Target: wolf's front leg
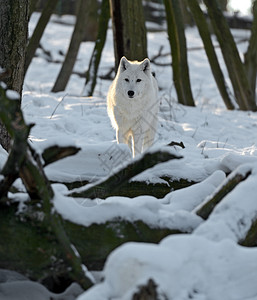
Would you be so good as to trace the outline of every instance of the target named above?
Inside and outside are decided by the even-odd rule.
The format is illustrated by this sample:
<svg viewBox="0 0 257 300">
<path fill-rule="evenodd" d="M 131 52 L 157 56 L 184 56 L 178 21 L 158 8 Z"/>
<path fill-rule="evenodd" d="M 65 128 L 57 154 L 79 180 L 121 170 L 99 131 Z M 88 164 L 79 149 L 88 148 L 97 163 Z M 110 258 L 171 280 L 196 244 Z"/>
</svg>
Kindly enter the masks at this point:
<svg viewBox="0 0 257 300">
<path fill-rule="evenodd" d="M 133 152 L 131 140 L 131 133 L 132 132 L 128 131 L 124 133 L 122 130 L 118 129 L 116 131 L 116 139 L 118 144 L 122 143 L 127 144 L 132 154 L 133 154 Z"/>
<path fill-rule="evenodd" d="M 137 130 L 133 131 L 133 147 L 132 151 L 133 157 L 134 157 L 142 153 L 143 139 L 143 134 L 141 128 L 137 128 Z"/>
</svg>

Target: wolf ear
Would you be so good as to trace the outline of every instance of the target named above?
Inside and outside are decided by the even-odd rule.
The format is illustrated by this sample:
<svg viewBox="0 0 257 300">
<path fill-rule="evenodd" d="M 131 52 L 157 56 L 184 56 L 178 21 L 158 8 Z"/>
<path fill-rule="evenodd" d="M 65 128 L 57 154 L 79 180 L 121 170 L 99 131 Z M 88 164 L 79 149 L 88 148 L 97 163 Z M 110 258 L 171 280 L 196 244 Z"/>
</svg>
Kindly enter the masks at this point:
<svg viewBox="0 0 257 300">
<path fill-rule="evenodd" d="M 121 72 L 125 71 L 128 67 L 129 63 L 125 56 L 123 56 L 120 61 L 119 68 L 119 69 Z"/>
<path fill-rule="evenodd" d="M 145 58 L 141 64 L 142 68 L 142 70 L 147 74 L 151 73 L 150 72 L 150 61 L 147 57 L 146 60 Z"/>
</svg>

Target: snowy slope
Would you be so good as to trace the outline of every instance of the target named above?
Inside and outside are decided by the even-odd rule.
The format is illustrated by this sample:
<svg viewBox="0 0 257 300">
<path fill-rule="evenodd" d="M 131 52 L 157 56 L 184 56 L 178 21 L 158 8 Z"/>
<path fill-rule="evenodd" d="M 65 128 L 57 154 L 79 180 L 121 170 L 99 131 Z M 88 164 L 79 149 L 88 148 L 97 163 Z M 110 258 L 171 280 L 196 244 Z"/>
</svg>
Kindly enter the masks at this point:
<svg viewBox="0 0 257 300">
<path fill-rule="evenodd" d="M 203 50 L 189 52 L 190 73 L 193 91 L 197 107 L 187 107 L 177 104 L 170 67 L 153 65 L 159 83 L 161 108 L 159 115 L 159 123 L 155 146 L 162 147 L 173 141 L 185 143 L 185 150 L 175 146 L 174 151 L 183 156 L 183 159 L 162 164 L 137 176 L 137 180 L 160 181 L 160 176 L 189 179 L 200 183 L 185 189 L 171 192 L 163 200 L 148 196 L 143 196 L 132 199 L 124 197 L 110 197 L 105 200 L 97 199 L 93 201 L 85 199 L 73 200 L 65 196 L 67 190 L 64 185 L 57 184 L 53 185 L 55 192 L 55 206 L 59 213 L 65 218 L 86 226 L 119 217 L 132 221 L 140 219 L 152 226 L 195 230 L 192 235 L 169 236 L 158 245 L 138 243 L 129 243 L 118 248 L 108 257 L 103 274 L 105 280 L 80 296 L 78 300 L 130 299 L 139 285 L 146 284 L 150 277 L 154 280 L 163 299 L 183 300 L 187 299 L 208 300 L 225 299 L 257 299 L 257 287 L 256 283 L 257 269 L 257 248 L 247 249 L 236 244 L 245 234 L 257 214 L 256 189 L 257 173 L 257 113 L 226 110 L 214 81 Z M 110 82 L 99 78 L 94 97 L 80 97 L 84 84 L 83 78 L 73 75 L 65 92 L 54 94 L 50 92 L 54 81 L 61 67 L 61 63 L 46 63 L 42 51 L 38 50 L 38 57 L 34 58 L 25 79 L 22 107 L 27 123 L 35 123 L 30 136 L 31 145 L 40 153 L 51 144 L 77 145 L 82 150 L 76 155 L 45 167 L 49 179 L 64 182 L 84 180 L 94 181 L 113 172 L 116 167 L 131 160 L 131 156 L 126 146 L 116 144 L 114 131 L 107 116 L 106 107 L 106 96 Z M 226 173 L 237 169 L 242 172 L 246 169 L 252 171 L 252 175 L 225 198 L 215 209 L 209 219 L 205 222 L 194 214 L 194 209 L 213 193 L 225 181 Z M 72 26 L 62 26 L 52 21 L 58 17 L 54 16 L 42 39 L 42 45 L 53 54 L 54 59 L 63 61 L 60 51 L 66 52 L 72 31 Z M 170 52 L 166 32 L 148 34 L 149 58 L 157 54 L 160 46 L 164 46 L 163 53 Z M 109 31 L 99 71 L 100 75 L 107 73 L 114 63 L 111 29 Z M 75 69 L 81 72 L 86 70 L 94 44 L 87 41 L 81 47 Z M 188 48 L 201 46 L 201 41 L 195 28 L 187 29 Z M 0 149 L 0 167 L 6 159 L 6 153 Z M 250 34 L 245 31 L 234 31 L 236 36 L 245 37 Z M 163 56 L 158 62 L 167 63 L 171 61 L 171 56 Z M 30 26 L 31 32 L 39 15 L 34 14 Z M 245 43 L 238 46 L 242 55 L 248 45 Z M 0 288 L 0 299 L 16 299 L 4 297 Z"/>
</svg>

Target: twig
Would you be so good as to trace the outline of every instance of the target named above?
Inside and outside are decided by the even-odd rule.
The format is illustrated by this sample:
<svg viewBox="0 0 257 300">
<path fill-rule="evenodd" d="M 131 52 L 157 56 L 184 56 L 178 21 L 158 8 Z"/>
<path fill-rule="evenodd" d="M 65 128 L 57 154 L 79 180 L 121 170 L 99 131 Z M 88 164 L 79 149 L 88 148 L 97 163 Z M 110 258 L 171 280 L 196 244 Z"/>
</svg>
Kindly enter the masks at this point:
<svg viewBox="0 0 257 300">
<path fill-rule="evenodd" d="M 58 103 L 53 112 L 51 115 L 50 119 L 52 119 L 53 115 L 54 115 L 57 109 L 64 99 L 68 94 L 68 93 L 64 95 L 59 103 Z"/>
</svg>

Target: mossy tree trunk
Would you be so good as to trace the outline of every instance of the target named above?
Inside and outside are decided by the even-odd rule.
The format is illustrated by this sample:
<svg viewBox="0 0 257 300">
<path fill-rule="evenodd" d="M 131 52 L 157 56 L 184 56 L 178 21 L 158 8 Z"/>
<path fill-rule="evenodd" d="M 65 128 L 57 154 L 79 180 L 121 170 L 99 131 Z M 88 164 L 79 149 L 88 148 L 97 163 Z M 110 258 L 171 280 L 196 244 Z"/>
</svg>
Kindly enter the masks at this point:
<svg viewBox="0 0 257 300">
<path fill-rule="evenodd" d="M 183 19 L 180 6 L 179 1 L 175 0 L 164 0 L 168 30 L 168 33 L 171 50 L 172 58 L 173 80 L 178 98 L 178 102 L 185 105 L 194 106 L 194 101 L 192 93 L 191 88 L 187 58 L 187 50 Z"/>
<path fill-rule="evenodd" d="M 61 69 L 59 73 L 55 83 L 52 89 L 52 92 L 57 92 L 65 90 L 72 72 L 76 60 L 80 45 L 84 37 L 84 28 L 86 23 L 85 21 L 87 17 L 87 12 L 89 8 L 90 4 L 93 0 L 80 0 L 79 2 L 76 22 L 71 39 L 68 51 L 67 52 Z"/>
<path fill-rule="evenodd" d="M 23 0 L 18 1 L 14 0 L 2 0 L 0 6 L 0 67 L 6 70 L 4 73 L 0 74 L 0 80 L 5 82 L 8 88 L 17 91 L 21 96 L 24 77 L 24 69 L 25 55 L 28 31 L 29 5 L 29 0 Z M 5 128 L 0 120 L 0 143 L 8 152 L 10 145 L 10 138 Z"/>
<path fill-rule="evenodd" d="M 126 56 L 130 60 L 142 60 L 147 57 L 147 43 L 145 22 L 144 18 L 142 2 L 141 0 L 110 0 L 110 7 L 112 20 L 113 36 L 114 42 L 115 64 L 116 71 L 122 56 Z"/>
<path fill-rule="evenodd" d="M 45 6 L 38 22 L 29 41 L 27 48 L 26 58 L 25 63 L 25 73 L 26 73 L 31 62 L 39 45 L 42 36 L 46 27 L 55 8 L 58 2 L 58 0 L 48 0 Z"/>
</svg>

